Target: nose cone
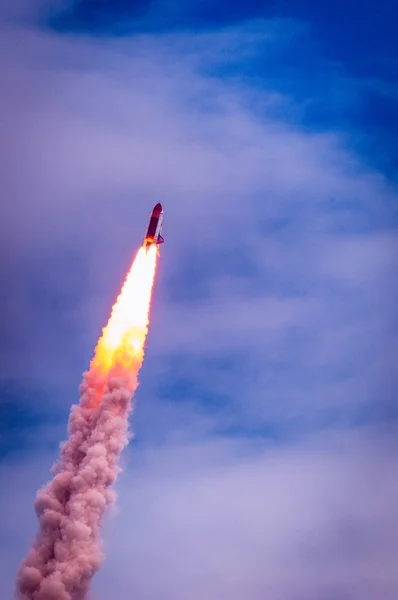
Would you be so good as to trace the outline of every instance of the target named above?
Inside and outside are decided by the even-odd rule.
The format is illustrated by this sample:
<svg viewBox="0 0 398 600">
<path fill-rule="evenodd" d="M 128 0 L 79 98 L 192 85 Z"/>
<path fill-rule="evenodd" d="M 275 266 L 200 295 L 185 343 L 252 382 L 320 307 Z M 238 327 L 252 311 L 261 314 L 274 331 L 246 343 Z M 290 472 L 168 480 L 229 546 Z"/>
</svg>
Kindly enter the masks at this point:
<svg viewBox="0 0 398 600">
<path fill-rule="evenodd" d="M 154 208 L 154 212 L 160 213 L 161 211 L 162 213 L 162 207 L 161 203 L 158 203 Z"/>
</svg>

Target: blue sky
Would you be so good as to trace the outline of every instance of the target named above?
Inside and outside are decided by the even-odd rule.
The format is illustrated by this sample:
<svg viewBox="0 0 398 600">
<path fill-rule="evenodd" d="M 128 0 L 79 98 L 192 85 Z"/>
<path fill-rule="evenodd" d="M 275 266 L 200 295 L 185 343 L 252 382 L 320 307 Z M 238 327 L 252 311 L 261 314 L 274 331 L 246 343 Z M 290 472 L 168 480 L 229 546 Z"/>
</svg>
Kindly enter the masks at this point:
<svg viewBox="0 0 398 600">
<path fill-rule="evenodd" d="M 364 154 L 369 161 L 376 162 L 379 168 L 388 169 L 390 176 L 395 173 L 397 161 L 395 143 L 398 132 L 396 114 L 396 81 L 398 69 L 396 10 L 393 3 L 386 0 L 377 3 L 367 0 L 361 3 L 337 1 L 331 4 L 311 1 L 221 2 L 186 1 L 182 2 L 132 2 L 128 0 L 119 0 L 115 2 L 93 0 L 71 3 L 64 11 L 58 12 L 50 18 L 51 25 L 64 32 L 76 31 L 93 35 L 124 35 L 132 32 L 209 31 L 258 19 L 280 19 L 298 28 L 290 44 L 275 45 L 269 58 L 263 52 L 239 64 L 234 74 L 256 80 L 257 86 L 273 86 L 292 97 L 296 104 L 297 118 L 310 127 L 349 128 L 356 135 L 355 149 Z M 223 78 L 228 75 L 229 67 L 223 63 L 220 67 Z"/>
<path fill-rule="evenodd" d="M 132 426 L 136 436 L 123 456 L 124 472 L 117 487 L 119 501 L 104 530 L 107 559 L 94 584 L 95 598 L 201 598 L 308 600 L 395 600 L 398 589 L 396 527 L 396 358 L 398 331 L 395 306 L 397 287 L 396 97 L 397 47 L 394 41 L 394 11 L 386 1 L 373 4 L 335 3 L 332 10 L 310 2 L 242 3 L 94 3 L 40 2 L 27 4 L 20 0 L 11 10 L 2 4 L 1 65 L 8 84 L 0 100 L 3 115 L 0 223 L 1 266 L 0 463 L 2 513 L 11 516 L 0 528 L 0 579 L 10 596 L 14 574 L 36 528 L 33 506 L 34 491 L 47 480 L 81 379 L 154 204 L 160 200 L 165 207 L 164 243 L 154 297 L 148 345 Z"/>
</svg>

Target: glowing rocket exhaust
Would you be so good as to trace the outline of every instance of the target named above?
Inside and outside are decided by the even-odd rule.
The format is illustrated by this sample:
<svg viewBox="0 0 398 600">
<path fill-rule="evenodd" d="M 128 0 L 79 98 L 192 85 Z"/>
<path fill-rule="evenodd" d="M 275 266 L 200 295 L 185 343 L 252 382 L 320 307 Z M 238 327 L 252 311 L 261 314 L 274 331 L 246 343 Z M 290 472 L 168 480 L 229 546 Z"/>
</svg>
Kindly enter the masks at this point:
<svg viewBox="0 0 398 600">
<path fill-rule="evenodd" d="M 39 521 L 39 531 L 36 540 L 19 570 L 16 595 L 17 600 L 82 600 L 88 591 L 91 579 L 102 563 L 100 536 L 101 520 L 114 495 L 110 488 L 116 479 L 119 469 L 117 463 L 122 450 L 128 442 L 128 415 L 131 408 L 131 400 L 138 384 L 138 374 L 144 358 L 144 349 L 149 321 L 149 312 L 157 260 L 157 246 L 160 242 L 161 222 L 157 221 L 152 239 L 148 240 L 148 233 L 134 260 L 108 322 L 98 342 L 88 372 L 84 373 L 80 391 L 80 403 L 72 407 L 68 428 L 68 440 L 62 444 L 59 461 L 53 468 L 54 478 L 36 494 L 35 508 Z"/>
</svg>

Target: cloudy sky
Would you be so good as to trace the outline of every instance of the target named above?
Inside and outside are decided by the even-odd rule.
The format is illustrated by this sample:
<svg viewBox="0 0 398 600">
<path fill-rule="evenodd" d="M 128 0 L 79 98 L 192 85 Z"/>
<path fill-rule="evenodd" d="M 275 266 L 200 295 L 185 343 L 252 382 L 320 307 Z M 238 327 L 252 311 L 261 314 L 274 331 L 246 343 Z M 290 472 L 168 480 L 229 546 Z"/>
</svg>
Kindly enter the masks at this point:
<svg viewBox="0 0 398 600">
<path fill-rule="evenodd" d="M 398 593 L 397 369 L 398 335 L 397 302 L 398 232 L 397 186 L 398 88 L 397 12 L 390 0 L 337 2 L 231 0 L 28 0 L 0 1 L 1 47 L 0 278 L 0 571 L 2 598 L 11 598 L 15 573 L 37 528 L 32 504 L 36 489 L 47 481 L 84 370 L 143 233 L 152 206 L 160 200 L 165 208 L 164 235 L 146 354 L 132 427 L 136 436 L 123 455 L 124 471 L 117 485 L 119 500 L 103 527 L 107 559 L 93 585 L 94 600 L 221 600 L 396 600 Z"/>
</svg>

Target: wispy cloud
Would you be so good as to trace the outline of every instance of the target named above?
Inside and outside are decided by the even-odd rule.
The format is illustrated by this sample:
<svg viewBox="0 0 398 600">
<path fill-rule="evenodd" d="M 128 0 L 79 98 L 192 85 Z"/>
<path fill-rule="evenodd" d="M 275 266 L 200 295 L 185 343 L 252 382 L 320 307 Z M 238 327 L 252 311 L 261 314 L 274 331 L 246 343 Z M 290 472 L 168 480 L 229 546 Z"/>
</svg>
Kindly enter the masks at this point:
<svg viewBox="0 0 398 600">
<path fill-rule="evenodd" d="M 368 429 L 356 434 L 342 429 L 330 434 L 318 435 L 300 443 L 294 442 L 283 447 L 258 440 L 256 444 L 240 441 L 216 439 L 202 443 L 179 443 L 143 451 L 135 446 L 119 487 L 119 508 L 107 523 L 106 542 L 109 556 L 96 580 L 95 596 L 104 600 L 115 594 L 122 600 L 138 593 L 142 598 L 167 597 L 218 598 L 221 593 L 233 598 L 257 599 L 267 594 L 279 599 L 348 597 L 355 599 L 377 600 L 380 596 L 392 600 L 397 589 L 396 560 L 398 550 L 395 536 L 397 488 L 394 470 L 396 451 L 395 435 L 378 435 Z M 18 470 L 3 468 L 0 475 L 12 485 L 13 497 L 3 495 L 0 507 L 18 517 L 11 531 L 4 522 L 0 531 L 1 539 L 9 540 L 2 578 L 4 591 L 11 591 L 13 567 L 18 564 L 20 548 L 26 543 L 24 536 L 32 528 L 33 518 L 28 518 L 25 503 L 34 490 L 33 470 L 43 478 L 44 463 L 40 460 Z"/>
<path fill-rule="evenodd" d="M 0 101 L 6 124 L 1 142 L 5 157 L 1 167 L 0 248 L 5 259 L 0 269 L 3 359 L 0 366 L 0 377 L 25 378 L 60 390 L 59 400 L 66 412 L 114 298 L 135 248 L 140 242 L 150 208 L 160 199 L 165 208 L 165 243 L 160 261 L 147 354 L 138 395 L 136 460 L 145 460 L 145 449 L 156 448 L 142 471 L 136 465 L 132 484 L 126 475 L 120 494 L 122 517 L 110 527 L 111 557 L 97 592 L 106 596 L 111 581 L 122 599 L 136 590 L 144 597 L 219 597 L 227 590 L 230 597 L 254 599 L 268 595 L 283 599 L 351 597 L 372 600 L 391 597 L 398 587 L 391 564 L 398 551 L 385 531 L 394 520 L 396 493 L 391 477 L 393 449 L 373 450 L 383 442 L 381 433 L 356 433 L 357 425 L 387 431 L 394 419 L 395 353 L 398 343 L 395 313 L 397 230 L 395 189 L 383 175 L 365 165 L 352 151 L 350 132 L 311 131 L 297 124 L 294 102 L 275 87 L 222 73 L 223 55 L 237 64 L 258 52 L 258 57 L 294 36 L 294 23 L 259 21 L 242 26 L 203 34 L 139 35 L 117 40 L 96 40 L 29 28 L 6 27 L 2 37 L 1 67 L 9 83 Z M 305 449 L 302 442 L 286 450 L 284 443 L 322 429 L 336 430 L 334 441 Z M 267 454 L 258 438 L 276 438 L 281 446 Z M 16 565 L 29 543 L 14 535 Z M 353 541 L 365 540 L 363 552 L 349 550 Z M 175 456 L 183 457 L 173 478 Z M 198 451 L 194 470 L 189 456 Z M 126 537 L 126 517 L 133 533 Z M 234 438 L 245 440 L 237 451 Z M 241 461 L 240 452 L 255 456 Z M 123 224 L 114 215 L 125 212 Z M 10 478 L 10 490 L 20 485 Z"/>
<path fill-rule="evenodd" d="M 19 341 L 2 366 L 4 376 L 20 372 L 23 364 L 32 364 L 32 375 L 52 371 L 77 374 L 90 352 L 119 284 L 135 243 L 139 243 L 149 207 L 160 198 L 166 207 L 165 244 L 150 349 L 164 368 L 177 354 L 199 360 L 205 376 L 188 366 L 187 379 L 206 378 L 207 359 L 225 353 L 240 357 L 240 366 L 230 376 L 242 377 L 257 396 L 265 373 L 265 390 L 278 395 L 278 403 L 285 408 L 283 397 L 330 395 L 334 407 L 344 379 L 349 393 L 370 383 L 372 354 L 396 343 L 392 302 L 396 243 L 394 204 L 396 197 L 383 176 L 366 168 L 345 144 L 347 137 L 328 132 L 310 133 L 275 116 L 273 108 L 280 100 L 288 111 L 288 102 L 274 91 L 208 74 L 231 44 L 234 57 L 279 43 L 274 23 L 263 22 L 206 34 L 145 35 L 105 42 L 27 30 L 8 30 L 3 38 L 5 70 L 13 80 L 2 101 L 4 113 L 9 115 L 4 144 L 10 147 L 3 185 L 2 242 L 12 268 L 3 270 L 4 288 L 10 290 L 6 335 Z M 69 344 L 58 358 L 55 350 L 61 336 Z M 123 225 L 114 220 L 115 206 L 126 213 Z M 73 291 L 77 279 L 84 294 L 77 298 Z M 213 369 L 209 382 L 209 394 L 218 374 Z M 270 377 L 283 393 L 282 399 L 271 384 Z M 357 391 L 355 404 L 363 401 L 362 392 Z M 148 373 L 158 373 L 149 360 Z M 74 337 L 65 333 L 66 322 Z M 232 387 L 222 392 L 234 396 Z"/>
</svg>

